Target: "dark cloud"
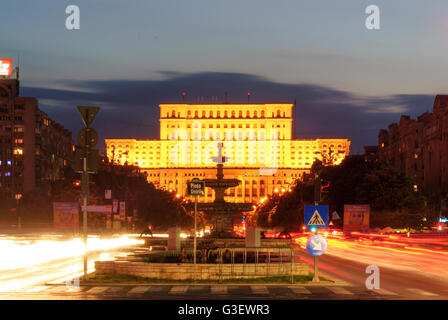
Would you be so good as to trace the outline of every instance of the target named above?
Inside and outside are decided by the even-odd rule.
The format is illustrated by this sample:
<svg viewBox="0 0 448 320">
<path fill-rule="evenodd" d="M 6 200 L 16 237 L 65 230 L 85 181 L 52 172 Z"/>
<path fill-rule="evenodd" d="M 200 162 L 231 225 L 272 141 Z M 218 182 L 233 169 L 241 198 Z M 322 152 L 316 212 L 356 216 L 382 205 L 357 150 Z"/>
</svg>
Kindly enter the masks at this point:
<svg viewBox="0 0 448 320">
<path fill-rule="evenodd" d="M 399 95 L 372 97 L 359 96 L 349 92 L 311 84 L 289 84 L 274 82 L 262 77 L 247 74 L 206 72 L 190 74 L 163 72 L 164 80 L 121 80 L 99 81 L 63 81 L 64 86 L 81 89 L 59 90 L 46 88 L 24 87 L 21 95 L 37 97 L 40 101 L 41 108 L 53 118 L 75 133 L 81 128 L 81 121 L 75 107 L 79 105 L 96 105 L 102 108 L 92 126 L 97 129 L 102 139 L 107 138 L 130 137 L 141 139 L 157 139 L 159 135 L 159 111 L 157 105 L 164 102 L 181 102 L 183 90 L 187 93 L 186 102 L 191 103 L 199 101 L 210 102 L 212 97 L 218 97 L 219 101 L 224 101 L 224 92 L 227 92 L 228 101 L 234 103 L 247 103 L 247 93 L 251 91 L 251 102 L 257 103 L 274 102 L 292 102 L 297 98 L 296 137 L 308 139 L 320 137 L 335 137 L 348 138 L 353 141 L 352 153 L 361 153 L 363 145 L 376 145 L 378 131 L 399 120 L 400 115 L 404 113 L 414 117 L 432 108 L 434 96 L 428 95 Z M 104 141 L 99 147 L 104 148 Z"/>
</svg>

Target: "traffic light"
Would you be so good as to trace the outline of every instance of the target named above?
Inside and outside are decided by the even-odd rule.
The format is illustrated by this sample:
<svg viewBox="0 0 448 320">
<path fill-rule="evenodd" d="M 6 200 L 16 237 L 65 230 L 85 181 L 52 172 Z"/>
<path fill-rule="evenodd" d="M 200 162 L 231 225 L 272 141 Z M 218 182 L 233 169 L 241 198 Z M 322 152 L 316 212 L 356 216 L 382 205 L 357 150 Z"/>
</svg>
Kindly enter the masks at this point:
<svg viewBox="0 0 448 320">
<path fill-rule="evenodd" d="M 322 181 L 321 179 L 321 192 L 323 193 L 327 193 L 330 191 L 326 190 L 326 189 L 330 187 L 330 182 L 328 181 Z"/>
</svg>

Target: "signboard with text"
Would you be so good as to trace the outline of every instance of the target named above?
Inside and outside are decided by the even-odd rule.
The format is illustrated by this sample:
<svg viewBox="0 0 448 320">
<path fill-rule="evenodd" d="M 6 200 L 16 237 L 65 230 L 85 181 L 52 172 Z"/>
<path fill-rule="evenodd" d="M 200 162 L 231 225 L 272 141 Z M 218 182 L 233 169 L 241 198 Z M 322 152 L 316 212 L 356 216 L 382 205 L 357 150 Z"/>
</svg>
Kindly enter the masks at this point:
<svg viewBox="0 0 448 320">
<path fill-rule="evenodd" d="M 203 181 L 198 179 L 194 179 L 192 180 L 187 182 L 187 195 L 190 196 L 204 196 L 205 194 L 205 181 Z"/>
</svg>

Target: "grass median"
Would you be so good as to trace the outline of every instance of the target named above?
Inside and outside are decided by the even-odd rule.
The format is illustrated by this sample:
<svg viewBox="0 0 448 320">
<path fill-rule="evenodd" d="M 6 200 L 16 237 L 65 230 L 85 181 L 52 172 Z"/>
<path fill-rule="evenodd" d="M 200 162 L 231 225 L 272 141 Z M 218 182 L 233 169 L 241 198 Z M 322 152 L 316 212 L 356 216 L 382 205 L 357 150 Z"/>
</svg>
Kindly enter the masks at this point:
<svg viewBox="0 0 448 320">
<path fill-rule="evenodd" d="M 114 274 L 110 275 L 99 275 L 91 274 L 80 278 L 81 284 L 86 285 L 96 283 L 114 283 L 112 284 L 121 283 L 135 283 L 142 284 L 140 283 L 157 284 L 194 284 L 192 283 L 201 284 L 215 284 L 219 283 L 226 284 L 286 284 L 291 283 L 291 276 L 286 275 L 284 276 L 271 276 L 248 278 L 239 278 L 239 277 L 224 279 L 220 282 L 217 280 L 198 280 L 194 281 L 193 279 L 179 280 L 149 278 L 127 275 Z M 312 281 L 314 274 L 312 272 L 307 275 L 298 275 L 294 276 L 294 283 L 302 284 L 306 284 Z M 325 278 L 325 277 L 319 276 L 320 280 L 323 281 L 333 283 L 334 281 Z"/>
</svg>

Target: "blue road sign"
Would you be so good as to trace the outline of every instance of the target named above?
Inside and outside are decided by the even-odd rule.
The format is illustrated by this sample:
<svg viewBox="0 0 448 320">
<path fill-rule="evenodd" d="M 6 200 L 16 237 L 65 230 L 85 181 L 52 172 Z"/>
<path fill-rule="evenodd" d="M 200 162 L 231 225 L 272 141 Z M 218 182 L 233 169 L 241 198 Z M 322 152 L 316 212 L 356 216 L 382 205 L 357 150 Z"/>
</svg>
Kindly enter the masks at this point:
<svg viewBox="0 0 448 320">
<path fill-rule="evenodd" d="M 306 246 L 306 248 L 309 254 L 313 256 L 319 256 L 325 253 L 325 252 L 327 248 L 327 243 L 324 237 L 323 237 L 319 235 L 314 235 L 308 239 Z"/>
<path fill-rule="evenodd" d="M 328 219 L 329 221 L 328 214 L 328 206 L 324 205 L 320 205 L 316 206 L 305 206 L 305 210 L 304 214 L 305 220 L 305 225 L 310 229 L 313 227 L 317 229 L 322 228 L 328 228 Z"/>
</svg>

